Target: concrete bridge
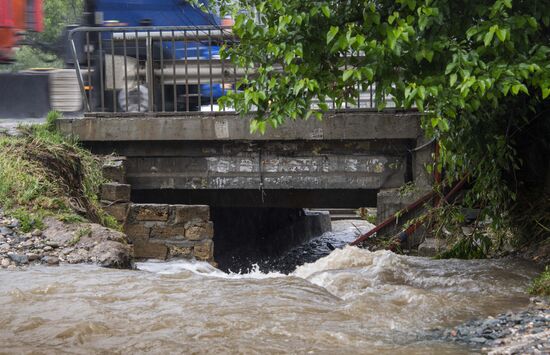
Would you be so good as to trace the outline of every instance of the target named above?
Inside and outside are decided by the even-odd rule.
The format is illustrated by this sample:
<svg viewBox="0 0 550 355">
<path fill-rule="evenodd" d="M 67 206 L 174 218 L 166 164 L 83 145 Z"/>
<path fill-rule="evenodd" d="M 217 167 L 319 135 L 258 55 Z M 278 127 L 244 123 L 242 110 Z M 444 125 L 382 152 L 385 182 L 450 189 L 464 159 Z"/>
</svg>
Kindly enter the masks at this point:
<svg viewBox="0 0 550 355">
<path fill-rule="evenodd" d="M 83 144 L 98 154 L 116 153 L 127 157 L 127 180 L 132 186 L 132 200 L 139 201 L 171 203 L 204 204 L 217 207 L 230 206 L 255 207 L 339 207 L 376 206 L 378 191 L 386 189 L 397 188 L 408 182 L 413 182 L 418 186 L 426 186 L 430 183 L 424 168 L 431 158 L 431 147 L 414 152 L 414 148 L 424 144 L 418 113 L 411 111 L 386 110 L 382 111 L 354 109 L 327 113 L 323 120 L 291 121 L 277 129 L 269 129 L 264 135 L 250 133 L 249 120 L 232 113 L 179 113 L 175 115 L 167 113 L 137 114 L 124 113 L 88 114 L 83 118 L 61 119 L 58 124 L 62 132 L 77 136 Z"/>
<path fill-rule="evenodd" d="M 333 108 L 347 108 L 327 113 L 323 120 L 291 121 L 262 135 L 249 133 L 250 120 L 231 112 L 218 112 L 218 98 L 226 90 L 236 89 L 240 80 L 247 71 L 223 56 L 167 52 L 162 41 L 171 41 L 187 48 L 187 42 L 200 41 L 205 48 L 215 45 L 233 46 L 236 40 L 229 28 L 209 27 L 143 27 L 83 27 L 73 30 L 69 37 L 79 86 L 87 113 L 82 119 L 61 119 L 59 126 L 63 132 L 75 135 L 95 153 L 108 154 L 115 152 L 128 158 L 127 176 L 133 192 L 132 199 L 136 201 L 205 204 L 216 207 L 343 207 L 376 206 L 378 191 L 399 187 L 408 182 L 414 182 L 419 188 L 430 184 L 423 167 L 430 159 L 430 149 L 413 150 L 424 143 L 417 112 L 391 109 L 380 112 L 375 109 L 375 86 L 362 88 L 352 109 L 330 102 Z M 97 47 L 97 57 L 79 54 L 76 48 Z M 387 108 L 395 105 L 391 97 L 385 97 Z M 77 46 L 78 38 L 87 46 Z"/>
<path fill-rule="evenodd" d="M 231 113 L 163 113 L 133 114 L 129 113 L 87 114 L 82 118 L 63 118 L 58 121 L 58 127 L 63 133 L 77 136 L 83 144 L 97 154 L 115 153 L 126 157 L 126 176 L 123 182 L 131 185 L 131 196 L 102 198 L 120 203 L 109 206 L 124 223 L 137 257 L 165 258 L 171 256 L 193 257 L 216 262 L 223 268 L 236 267 L 236 263 L 244 268 L 251 263 L 284 251 L 314 236 L 331 229 L 328 215 L 311 216 L 301 208 L 377 207 L 377 218 L 381 220 L 410 202 L 415 196 L 403 197 L 396 189 L 411 181 L 421 190 L 428 188 L 431 180 L 423 166 L 430 163 L 432 147 L 424 141 L 417 112 L 412 111 L 355 109 L 327 113 L 323 120 L 291 121 L 279 128 L 268 130 L 265 135 L 251 134 L 249 128 L 250 120 Z"/>
</svg>

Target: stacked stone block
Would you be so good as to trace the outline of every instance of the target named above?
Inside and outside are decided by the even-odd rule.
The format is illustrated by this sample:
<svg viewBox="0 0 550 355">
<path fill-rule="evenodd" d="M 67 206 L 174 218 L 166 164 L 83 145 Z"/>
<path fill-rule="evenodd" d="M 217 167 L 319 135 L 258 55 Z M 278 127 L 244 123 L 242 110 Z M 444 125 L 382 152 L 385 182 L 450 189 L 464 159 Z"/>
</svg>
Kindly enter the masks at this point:
<svg viewBox="0 0 550 355">
<path fill-rule="evenodd" d="M 131 185 L 126 183 L 126 157 L 110 156 L 105 159 L 102 169 L 104 177 L 111 182 L 103 184 L 101 188 L 101 200 L 106 211 L 124 226 L 124 230 L 134 247 L 134 258 L 151 258 L 164 259 L 177 257 L 190 258 L 213 262 L 213 225 L 210 221 L 210 212 L 208 206 L 196 205 L 139 204 L 130 203 L 131 191 Z"/>
<path fill-rule="evenodd" d="M 120 156 L 106 156 L 103 162 L 102 169 L 103 177 L 108 180 L 114 182 L 125 184 L 126 182 L 126 169 L 127 161 L 126 157 Z"/>
<path fill-rule="evenodd" d="M 139 258 L 151 258 L 164 259 L 177 257 L 190 258 L 213 262 L 213 225 L 210 221 L 209 207 L 200 205 L 137 204 L 130 204 L 125 226 L 125 232 L 134 246 L 134 257 Z"/>
<path fill-rule="evenodd" d="M 126 157 L 110 156 L 104 160 L 102 168 L 103 176 L 111 182 L 102 185 L 100 197 L 105 211 L 116 219 L 119 223 L 124 224 L 130 203 L 131 190 L 131 186 L 126 183 Z"/>
</svg>

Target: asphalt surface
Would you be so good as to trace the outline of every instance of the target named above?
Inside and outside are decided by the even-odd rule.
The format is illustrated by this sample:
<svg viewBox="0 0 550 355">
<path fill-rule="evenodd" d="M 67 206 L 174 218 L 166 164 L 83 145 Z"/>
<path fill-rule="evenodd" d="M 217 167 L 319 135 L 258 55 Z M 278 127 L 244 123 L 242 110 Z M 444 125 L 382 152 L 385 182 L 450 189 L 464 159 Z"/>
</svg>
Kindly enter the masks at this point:
<svg viewBox="0 0 550 355">
<path fill-rule="evenodd" d="M 37 124 L 45 122 L 45 118 L 29 118 L 25 119 L 0 119 L 0 133 L 3 132 L 10 134 L 15 134 L 18 126 L 21 125 L 26 125 Z"/>
</svg>

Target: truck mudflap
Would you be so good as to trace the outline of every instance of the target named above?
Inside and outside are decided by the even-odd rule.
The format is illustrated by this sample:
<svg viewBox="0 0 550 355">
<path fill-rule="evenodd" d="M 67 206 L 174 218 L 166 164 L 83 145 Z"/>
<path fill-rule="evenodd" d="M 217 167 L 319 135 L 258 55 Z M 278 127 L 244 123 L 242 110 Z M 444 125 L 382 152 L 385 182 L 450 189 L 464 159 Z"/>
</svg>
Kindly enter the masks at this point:
<svg viewBox="0 0 550 355">
<path fill-rule="evenodd" d="M 0 81 L 3 85 L 0 85 L 0 118 L 37 118 L 44 117 L 51 110 L 49 92 L 49 72 L 43 72 L 29 73 L 0 73 Z"/>
</svg>

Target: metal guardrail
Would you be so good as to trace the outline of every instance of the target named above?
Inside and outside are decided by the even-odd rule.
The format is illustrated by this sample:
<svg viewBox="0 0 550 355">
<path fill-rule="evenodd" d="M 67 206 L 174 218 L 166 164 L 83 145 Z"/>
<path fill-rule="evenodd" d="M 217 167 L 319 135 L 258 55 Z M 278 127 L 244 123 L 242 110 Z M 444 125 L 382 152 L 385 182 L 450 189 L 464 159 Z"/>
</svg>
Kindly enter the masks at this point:
<svg viewBox="0 0 550 355">
<path fill-rule="evenodd" d="M 229 27 L 194 26 L 190 27 L 174 26 L 150 27 L 79 27 L 69 32 L 69 43 L 86 112 L 180 112 L 201 111 L 214 112 L 221 111 L 216 101 L 229 90 L 234 90 L 239 80 L 246 73 L 246 69 L 237 67 L 228 59 L 222 59 L 218 53 L 221 46 L 230 46 L 237 42 Z M 355 106 L 338 107 L 332 102 L 328 102 L 330 108 L 374 108 L 374 88 L 370 87 L 365 90 L 360 90 Z M 232 111 L 225 107 L 222 111 Z"/>
</svg>

